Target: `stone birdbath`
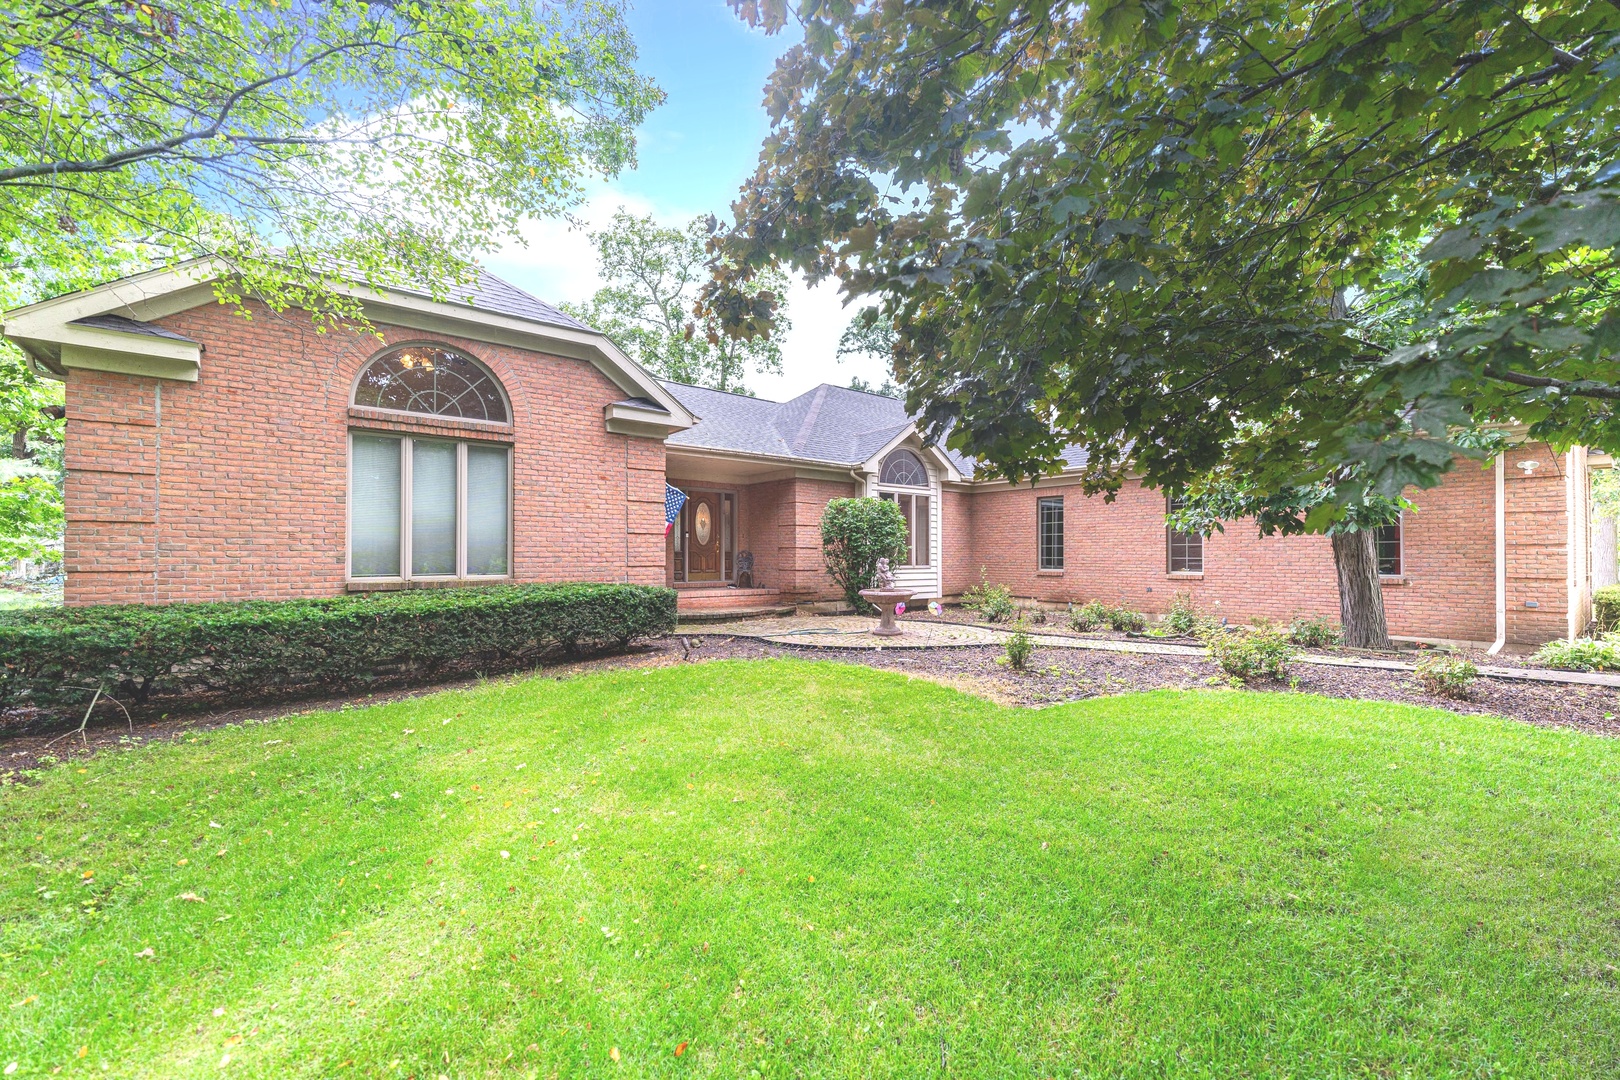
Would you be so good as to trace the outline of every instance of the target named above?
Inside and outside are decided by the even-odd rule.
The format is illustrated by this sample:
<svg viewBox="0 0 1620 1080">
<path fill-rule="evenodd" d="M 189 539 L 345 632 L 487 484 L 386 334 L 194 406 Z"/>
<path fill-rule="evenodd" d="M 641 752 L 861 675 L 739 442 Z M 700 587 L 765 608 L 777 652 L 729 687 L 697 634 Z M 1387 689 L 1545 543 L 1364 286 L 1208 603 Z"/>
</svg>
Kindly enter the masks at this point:
<svg viewBox="0 0 1620 1080">
<path fill-rule="evenodd" d="M 860 591 L 859 595 L 877 608 L 880 616 L 880 624 L 871 631 L 875 636 L 897 636 L 904 632 L 895 622 L 895 605 L 911 600 L 914 590 L 894 588 L 894 578 L 887 559 L 879 559 L 875 573 L 876 587 Z"/>
</svg>

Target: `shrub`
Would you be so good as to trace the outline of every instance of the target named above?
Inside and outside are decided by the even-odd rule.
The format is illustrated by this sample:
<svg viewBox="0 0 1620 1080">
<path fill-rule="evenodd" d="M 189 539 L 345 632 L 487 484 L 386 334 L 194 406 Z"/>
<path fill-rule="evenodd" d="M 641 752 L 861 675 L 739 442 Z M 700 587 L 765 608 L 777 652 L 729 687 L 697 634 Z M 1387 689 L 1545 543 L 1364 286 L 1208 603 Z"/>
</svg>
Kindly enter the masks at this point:
<svg viewBox="0 0 1620 1080">
<path fill-rule="evenodd" d="M 1593 598 L 1595 619 L 1598 635 L 1608 635 L 1620 629 L 1620 585 L 1601 587 L 1595 591 Z"/>
<path fill-rule="evenodd" d="M 1147 623 L 1146 616 L 1142 613 L 1122 606 L 1107 608 L 1106 620 L 1110 628 L 1117 632 L 1142 632 L 1145 628 Z"/>
<path fill-rule="evenodd" d="M 1341 631 L 1338 625 L 1325 618 L 1318 616 L 1296 618 L 1289 624 L 1287 639 L 1295 645 L 1306 648 L 1321 648 L 1337 644 L 1341 638 Z"/>
<path fill-rule="evenodd" d="M 1427 692 L 1450 699 L 1462 699 L 1467 697 L 1468 687 L 1478 675 L 1478 668 L 1466 659 L 1432 653 L 1419 659 L 1414 668 L 1414 673 L 1418 681 Z"/>
<path fill-rule="evenodd" d="M 1070 628 L 1078 632 L 1090 632 L 1100 629 L 1109 624 L 1109 608 L 1099 601 L 1093 600 L 1077 608 L 1071 606 L 1069 614 Z"/>
<path fill-rule="evenodd" d="M 1285 678 L 1295 651 L 1284 630 L 1269 626 L 1257 626 L 1251 628 L 1234 630 L 1212 629 L 1205 633 L 1203 641 L 1209 656 L 1226 675 L 1241 681 L 1248 681 L 1258 677 L 1280 680 Z"/>
<path fill-rule="evenodd" d="M 1192 634 L 1199 626 L 1199 616 L 1192 595 L 1185 592 L 1177 592 L 1172 599 L 1169 609 L 1164 618 L 1163 622 L 1166 629 L 1180 635 Z"/>
<path fill-rule="evenodd" d="M 875 498 L 832 499 L 827 505 L 821 520 L 824 559 L 830 576 L 842 591 L 846 600 L 859 611 L 867 607 L 859 592 L 874 586 L 878 559 L 898 560 L 908 547 L 909 533 L 904 517 L 897 503 Z"/>
<path fill-rule="evenodd" d="M 551 649 L 616 644 L 674 630 L 676 594 L 669 589 L 619 584 L 550 584 L 425 590 L 305 600 L 37 609 L 0 614 L 0 706 L 31 705 L 52 713 L 82 707 L 98 686 L 127 705 L 171 697 L 228 697 L 234 702 L 392 682 L 429 681 L 449 673 L 512 668 Z"/>
<path fill-rule="evenodd" d="M 1035 649 L 1026 630 L 1023 618 L 1021 614 L 1014 624 L 1013 629 L 1006 643 L 1006 658 L 1009 666 L 1016 670 L 1024 671 Z"/>
<path fill-rule="evenodd" d="M 1010 588 L 1003 585 L 992 585 L 988 582 L 985 571 L 981 568 L 981 582 L 965 590 L 962 597 L 962 606 L 977 612 L 985 621 L 993 623 L 1006 621 L 1014 617 L 1016 609 Z"/>
<path fill-rule="evenodd" d="M 1571 641 L 1557 640 L 1546 643 L 1532 656 L 1535 662 L 1551 667 L 1579 671 L 1603 671 L 1620 670 L 1620 642 L 1613 635 L 1602 639 L 1582 638 Z"/>
</svg>

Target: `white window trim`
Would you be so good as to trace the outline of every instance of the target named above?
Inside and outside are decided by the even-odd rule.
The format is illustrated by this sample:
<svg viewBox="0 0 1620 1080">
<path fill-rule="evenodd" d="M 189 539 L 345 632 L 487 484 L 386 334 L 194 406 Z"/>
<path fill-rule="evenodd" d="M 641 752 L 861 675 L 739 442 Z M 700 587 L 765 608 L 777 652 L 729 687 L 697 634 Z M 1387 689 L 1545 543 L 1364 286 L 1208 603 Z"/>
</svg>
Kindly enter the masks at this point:
<svg viewBox="0 0 1620 1080">
<path fill-rule="evenodd" d="M 348 466 L 346 508 L 345 577 L 347 582 L 362 584 L 469 581 L 494 583 L 512 580 L 515 557 L 514 541 L 515 487 L 512 447 L 508 444 L 461 440 L 445 437 L 423 436 L 355 428 L 350 430 L 347 445 Z M 353 447 L 355 436 L 393 438 L 400 446 L 400 575 L 355 577 L 352 566 L 354 538 L 352 516 L 354 501 Z M 449 575 L 417 575 L 412 573 L 411 526 L 412 446 L 416 441 L 454 444 L 456 448 L 456 573 Z M 507 572 L 499 575 L 479 575 L 466 573 L 467 541 L 467 449 L 469 445 L 504 448 L 507 458 Z"/>
</svg>

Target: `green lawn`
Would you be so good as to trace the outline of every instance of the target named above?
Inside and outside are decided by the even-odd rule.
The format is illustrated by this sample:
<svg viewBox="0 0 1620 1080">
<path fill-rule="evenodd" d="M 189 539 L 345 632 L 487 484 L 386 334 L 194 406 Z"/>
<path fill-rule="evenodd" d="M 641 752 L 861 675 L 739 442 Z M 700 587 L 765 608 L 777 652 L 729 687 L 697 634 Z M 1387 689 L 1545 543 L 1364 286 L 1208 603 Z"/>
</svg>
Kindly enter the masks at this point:
<svg viewBox="0 0 1620 1080">
<path fill-rule="evenodd" d="M 821 662 L 733 662 L 504 684 L 383 706 L 248 725 L 51 770 L 31 786 L 0 789 L 0 1068 L 19 1063 L 13 1076 L 326 1076 L 1589 1077 L 1620 1074 L 1620 743 L 1395 705 L 1273 694 L 1161 692 L 1021 712 L 896 674 Z"/>
</svg>

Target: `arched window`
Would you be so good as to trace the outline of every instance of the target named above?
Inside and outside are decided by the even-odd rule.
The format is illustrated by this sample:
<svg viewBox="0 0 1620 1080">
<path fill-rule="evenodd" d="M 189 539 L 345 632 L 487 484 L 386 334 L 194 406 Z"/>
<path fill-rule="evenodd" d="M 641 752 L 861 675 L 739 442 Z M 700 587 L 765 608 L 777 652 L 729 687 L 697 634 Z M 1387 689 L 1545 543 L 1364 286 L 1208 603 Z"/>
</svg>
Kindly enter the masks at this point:
<svg viewBox="0 0 1620 1080">
<path fill-rule="evenodd" d="M 929 486 L 927 472 L 919 458 L 909 450 L 897 449 L 889 454 L 883 461 L 879 479 L 880 483 L 904 486 L 921 487 Z"/>
<path fill-rule="evenodd" d="M 373 359 L 363 370 L 354 393 L 355 406 L 504 423 L 510 419 L 505 397 L 499 382 L 480 363 L 460 353 L 441 346 L 421 344 L 397 347 Z"/>
</svg>

